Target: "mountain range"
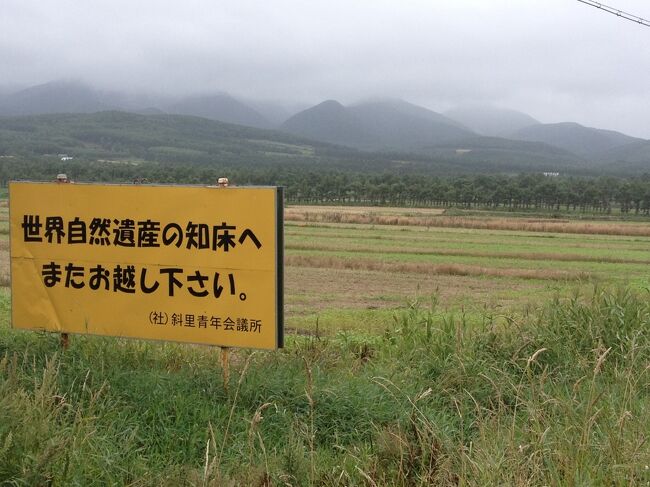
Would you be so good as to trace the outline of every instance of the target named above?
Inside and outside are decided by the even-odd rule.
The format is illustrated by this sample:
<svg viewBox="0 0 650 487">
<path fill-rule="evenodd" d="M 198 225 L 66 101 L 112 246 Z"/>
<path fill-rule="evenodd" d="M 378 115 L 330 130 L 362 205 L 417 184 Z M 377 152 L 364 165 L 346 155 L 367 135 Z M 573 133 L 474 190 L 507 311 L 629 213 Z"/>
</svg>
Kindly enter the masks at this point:
<svg viewBox="0 0 650 487">
<path fill-rule="evenodd" d="M 510 134 L 518 130 L 526 127 L 541 124 L 536 119 L 522 112 L 483 105 L 465 105 L 449 110 L 444 113 L 445 116 L 462 124 L 480 135 L 497 137 L 502 136 L 506 137 Z"/>
<path fill-rule="evenodd" d="M 642 142 L 642 139 L 631 137 L 618 132 L 593 128 L 585 127 L 576 123 L 566 122 L 568 123 L 542 124 L 532 125 L 515 131 L 509 135 L 512 139 L 543 142 L 561 148 L 587 158 L 599 157 L 609 151 L 631 144 Z"/>
<path fill-rule="evenodd" d="M 399 100 L 371 101 L 346 107 L 336 101 L 330 100 L 296 114 L 281 125 L 281 130 L 317 140 L 354 147 L 362 150 L 385 151 L 408 151 L 429 145 L 474 135 L 470 130 L 440 114 Z"/>
<path fill-rule="evenodd" d="M 650 171 L 650 141 L 629 136 L 618 132 L 583 126 L 573 122 L 545 124 L 522 112 L 486 106 L 464 106 L 440 113 L 397 99 L 373 99 L 346 106 L 335 100 L 329 100 L 299 111 L 271 102 L 238 100 L 226 93 L 214 93 L 181 98 L 147 95 L 128 95 L 117 92 L 102 91 L 74 81 L 56 81 L 5 94 L 0 97 L 0 116 L 21 116 L 63 113 L 91 113 L 114 110 L 150 115 L 163 114 L 189 115 L 227 123 L 263 129 L 272 129 L 320 142 L 372 152 L 405 153 L 496 163 L 503 161 L 516 162 L 545 171 L 559 171 L 571 167 L 602 167 L 612 163 L 628 170 Z"/>
</svg>

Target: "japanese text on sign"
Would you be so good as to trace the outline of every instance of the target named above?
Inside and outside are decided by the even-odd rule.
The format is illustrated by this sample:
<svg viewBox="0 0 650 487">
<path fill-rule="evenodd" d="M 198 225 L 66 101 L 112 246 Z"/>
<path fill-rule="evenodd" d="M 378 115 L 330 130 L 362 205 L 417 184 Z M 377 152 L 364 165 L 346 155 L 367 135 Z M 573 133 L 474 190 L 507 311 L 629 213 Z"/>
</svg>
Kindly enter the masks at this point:
<svg viewBox="0 0 650 487">
<path fill-rule="evenodd" d="M 88 223 L 77 216 L 72 220 L 67 222 L 60 216 L 46 216 L 42 223 L 40 215 L 24 215 L 22 225 L 24 242 L 42 242 L 73 245 L 78 244 L 147 248 L 165 246 L 174 246 L 178 248 L 220 251 L 227 252 L 239 245 L 243 245 L 248 239 L 258 250 L 262 245 L 251 228 L 246 228 L 238 235 L 236 226 L 223 222 L 219 225 L 211 225 L 189 221 L 184 227 L 177 223 L 169 223 L 162 225 L 161 222 L 149 219 L 137 222 L 132 219 L 115 219 L 94 217 Z"/>
<path fill-rule="evenodd" d="M 201 187 L 96 185 L 25 183 L 10 183 L 10 193 L 13 326 L 17 328 L 121 336 L 259 348 L 275 348 L 282 345 L 282 194 L 280 188 L 236 188 L 220 189 Z"/>
</svg>

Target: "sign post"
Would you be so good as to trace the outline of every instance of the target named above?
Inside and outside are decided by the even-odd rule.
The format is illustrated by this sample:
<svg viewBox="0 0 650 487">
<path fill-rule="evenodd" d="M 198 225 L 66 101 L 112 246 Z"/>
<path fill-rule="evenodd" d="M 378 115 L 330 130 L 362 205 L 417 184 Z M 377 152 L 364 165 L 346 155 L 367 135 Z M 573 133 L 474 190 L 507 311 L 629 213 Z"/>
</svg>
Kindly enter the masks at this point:
<svg viewBox="0 0 650 487">
<path fill-rule="evenodd" d="M 218 189 L 194 186 L 114 185 L 13 182 L 9 184 L 12 288 L 12 327 L 21 329 L 161 340 L 232 347 L 275 349 L 283 346 L 283 190 L 277 187 L 225 187 Z"/>
<path fill-rule="evenodd" d="M 222 376 L 224 387 L 225 392 L 228 393 L 229 381 L 230 374 L 229 373 L 229 363 L 230 351 L 229 347 L 221 347 L 221 356 Z M 220 177 L 217 181 L 217 188 L 225 188 L 229 186 L 229 182 L 228 178 Z"/>
<path fill-rule="evenodd" d="M 64 351 L 69 348 L 69 337 L 68 333 L 60 333 L 61 346 Z M 57 175 L 55 182 L 62 184 L 67 184 L 71 182 L 65 173 L 61 173 Z"/>
</svg>

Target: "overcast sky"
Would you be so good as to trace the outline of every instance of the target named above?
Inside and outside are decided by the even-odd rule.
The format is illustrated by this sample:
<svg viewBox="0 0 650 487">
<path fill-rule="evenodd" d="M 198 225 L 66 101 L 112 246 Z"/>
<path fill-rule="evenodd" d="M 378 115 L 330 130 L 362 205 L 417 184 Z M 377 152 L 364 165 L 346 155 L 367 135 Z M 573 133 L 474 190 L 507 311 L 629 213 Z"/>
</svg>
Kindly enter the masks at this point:
<svg viewBox="0 0 650 487">
<path fill-rule="evenodd" d="M 0 0 L 0 86 L 24 86 L 59 79 L 79 79 L 103 88 L 175 94 L 221 91 L 244 97 L 310 103 L 334 98 L 346 103 L 369 97 L 386 96 L 402 98 L 438 111 L 463 103 L 487 103 L 524 111 L 544 122 L 572 121 L 650 138 L 650 29 L 616 17 L 574 0 L 326 0 L 223 1 L 211 0 Z M 650 20 L 650 0 L 610 0 L 606 3 Z"/>
</svg>

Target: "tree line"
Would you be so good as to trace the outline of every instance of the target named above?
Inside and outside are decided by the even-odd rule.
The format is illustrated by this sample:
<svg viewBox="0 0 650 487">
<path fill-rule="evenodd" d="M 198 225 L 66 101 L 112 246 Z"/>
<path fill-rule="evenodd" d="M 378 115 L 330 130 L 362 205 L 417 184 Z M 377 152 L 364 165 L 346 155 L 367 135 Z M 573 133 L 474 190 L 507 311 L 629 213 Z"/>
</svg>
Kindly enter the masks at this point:
<svg viewBox="0 0 650 487">
<path fill-rule="evenodd" d="M 151 163 L 132 164 L 85 161 L 30 161 L 17 158 L 0 158 L 0 184 L 5 188 L 10 180 L 53 180 L 57 173 L 66 172 L 71 179 L 81 182 L 101 182 L 185 184 L 214 184 L 218 177 L 229 177 L 232 183 L 239 185 L 284 185 L 287 203 L 325 204 L 457 207 L 518 210 L 537 209 L 608 213 L 615 211 L 627 214 L 650 214 L 650 174 L 635 178 L 600 177 L 596 178 L 578 177 L 546 176 L 542 174 L 437 176 L 428 174 L 403 174 L 385 171 L 373 173 L 311 168 L 298 165 L 284 165 L 255 167 L 220 165 L 216 166 Z"/>
<path fill-rule="evenodd" d="M 590 178 L 545 176 L 541 174 L 526 174 L 514 176 L 494 175 L 479 175 L 448 177 L 443 178 L 411 175 L 399 176 L 392 174 L 370 176 L 341 173 L 321 174 L 314 173 L 294 178 L 286 183 L 288 200 L 303 203 L 333 203 L 408 206 L 422 206 L 506 209 L 536 209 L 610 213 L 615 210 L 625 213 L 650 214 L 650 176 L 632 179 L 610 177 Z"/>
</svg>

